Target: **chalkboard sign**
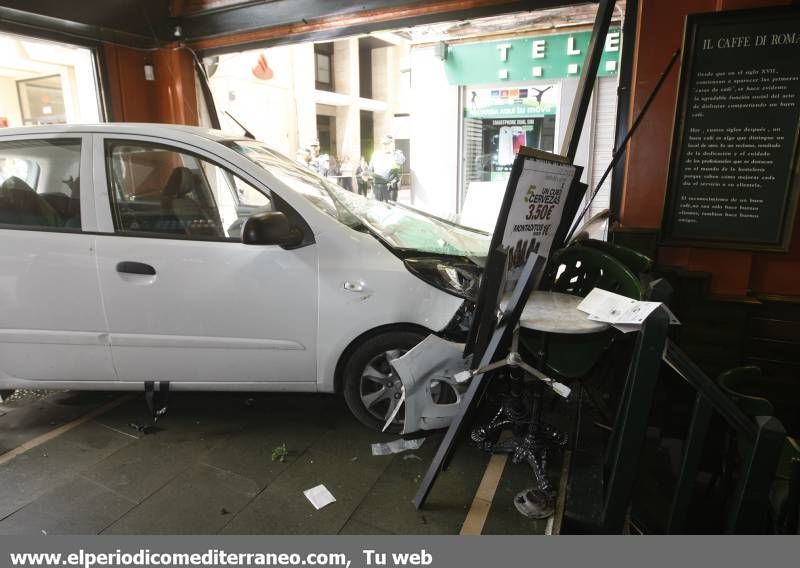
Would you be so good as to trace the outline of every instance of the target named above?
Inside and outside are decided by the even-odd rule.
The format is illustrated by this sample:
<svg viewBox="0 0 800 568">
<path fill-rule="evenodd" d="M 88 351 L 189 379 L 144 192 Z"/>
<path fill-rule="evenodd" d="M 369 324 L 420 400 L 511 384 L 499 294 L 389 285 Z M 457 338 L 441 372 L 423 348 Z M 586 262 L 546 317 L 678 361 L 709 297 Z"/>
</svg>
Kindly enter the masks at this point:
<svg viewBox="0 0 800 568">
<path fill-rule="evenodd" d="M 800 127 L 800 11 L 791 8 L 697 14 L 688 16 L 686 22 L 679 91 L 662 234 L 664 244 L 690 244 L 745 249 L 788 251 L 800 188 L 798 172 L 798 131 Z"/>
<path fill-rule="evenodd" d="M 575 213 L 573 196 L 577 190 L 576 181 L 580 179 L 582 168 L 572 164 L 562 156 L 523 146 L 519 150 L 514 162 L 494 232 L 490 250 L 503 246 L 510 248 L 506 277 L 506 284 L 509 291 L 513 288 L 529 254 L 533 252 L 547 259 L 553 246 L 560 248 L 563 244 L 557 240 L 564 237 L 564 226 L 569 227 Z"/>
</svg>

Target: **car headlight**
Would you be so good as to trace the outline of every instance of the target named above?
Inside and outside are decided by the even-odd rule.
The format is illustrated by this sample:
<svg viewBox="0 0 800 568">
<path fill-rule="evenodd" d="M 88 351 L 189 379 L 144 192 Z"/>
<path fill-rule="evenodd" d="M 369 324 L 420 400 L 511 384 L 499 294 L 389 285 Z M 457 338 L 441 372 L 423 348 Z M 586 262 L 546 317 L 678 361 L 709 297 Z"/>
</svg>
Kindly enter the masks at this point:
<svg viewBox="0 0 800 568">
<path fill-rule="evenodd" d="M 471 263 L 462 261 L 436 258 L 411 258 L 404 261 L 409 271 L 427 283 L 439 289 L 458 297 L 472 301 L 476 300 L 480 284 L 481 268 Z"/>
</svg>

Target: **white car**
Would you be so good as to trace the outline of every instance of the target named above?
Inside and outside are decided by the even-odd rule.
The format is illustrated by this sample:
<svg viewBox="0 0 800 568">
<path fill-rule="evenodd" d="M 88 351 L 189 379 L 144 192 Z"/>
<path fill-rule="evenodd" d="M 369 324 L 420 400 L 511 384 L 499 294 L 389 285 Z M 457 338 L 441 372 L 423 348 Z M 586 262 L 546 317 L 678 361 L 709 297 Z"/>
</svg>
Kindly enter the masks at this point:
<svg viewBox="0 0 800 568">
<path fill-rule="evenodd" d="M 169 382 L 170 390 L 312 391 L 342 393 L 356 417 L 376 428 L 391 414 L 400 396 L 399 381 L 391 381 L 388 360 L 401 355 L 432 332 L 451 338 L 464 331 L 478 283 L 481 261 L 487 254 L 489 236 L 403 207 L 368 200 L 336 186 L 261 143 L 199 128 L 148 124 L 104 124 L 21 128 L 0 130 L 0 390 L 21 388 L 139 390 L 148 382 Z"/>
</svg>

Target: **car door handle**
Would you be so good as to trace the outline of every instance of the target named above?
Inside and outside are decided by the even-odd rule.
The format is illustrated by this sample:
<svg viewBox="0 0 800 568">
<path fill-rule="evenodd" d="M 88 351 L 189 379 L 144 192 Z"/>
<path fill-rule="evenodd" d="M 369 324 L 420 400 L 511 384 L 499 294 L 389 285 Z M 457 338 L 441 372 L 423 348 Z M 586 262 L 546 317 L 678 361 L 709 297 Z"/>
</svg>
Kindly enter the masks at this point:
<svg viewBox="0 0 800 568">
<path fill-rule="evenodd" d="M 154 267 L 148 264 L 131 261 L 122 261 L 117 264 L 116 267 L 117 272 L 138 275 L 147 275 L 151 276 L 156 275 L 156 271 Z"/>
</svg>

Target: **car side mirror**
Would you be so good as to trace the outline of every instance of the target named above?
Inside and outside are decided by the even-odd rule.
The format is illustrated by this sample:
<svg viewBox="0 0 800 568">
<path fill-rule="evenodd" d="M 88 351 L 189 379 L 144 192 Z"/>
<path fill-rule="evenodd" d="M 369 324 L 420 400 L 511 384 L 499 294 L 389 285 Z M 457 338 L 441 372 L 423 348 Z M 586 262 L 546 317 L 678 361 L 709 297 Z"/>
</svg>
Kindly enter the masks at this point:
<svg viewBox="0 0 800 568">
<path fill-rule="evenodd" d="M 301 229 L 291 227 L 285 214 L 281 212 L 262 212 L 249 217 L 242 228 L 241 239 L 244 244 L 257 245 L 295 246 L 300 244 L 304 238 Z"/>
</svg>

